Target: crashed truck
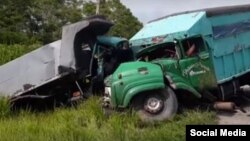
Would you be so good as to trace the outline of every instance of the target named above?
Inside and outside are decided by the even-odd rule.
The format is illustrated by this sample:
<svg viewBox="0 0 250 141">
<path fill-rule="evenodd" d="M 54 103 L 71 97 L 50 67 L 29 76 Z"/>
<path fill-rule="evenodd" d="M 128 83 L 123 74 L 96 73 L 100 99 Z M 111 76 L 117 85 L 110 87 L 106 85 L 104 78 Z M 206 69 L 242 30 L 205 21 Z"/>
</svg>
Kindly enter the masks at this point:
<svg viewBox="0 0 250 141">
<path fill-rule="evenodd" d="M 146 25 L 130 39 L 130 43 L 138 60 L 134 62 L 122 63 L 111 76 L 107 77 L 105 84 L 105 94 L 103 103 L 105 108 L 116 108 L 121 109 L 131 107 L 136 110 L 139 115 L 143 120 L 156 121 L 169 119 L 176 114 L 178 106 L 196 99 L 201 99 L 209 103 L 215 103 L 215 108 L 223 108 L 228 109 L 235 108 L 235 103 L 230 103 L 239 97 L 246 96 L 249 91 L 250 77 L 250 5 L 241 5 L 243 6 L 222 7 L 174 14 L 150 22 Z"/>
<path fill-rule="evenodd" d="M 70 104 L 77 100 L 87 98 L 93 93 L 97 93 L 103 89 L 103 81 L 104 77 L 112 73 L 119 64 L 119 62 L 127 61 L 134 58 L 133 57 L 118 55 L 124 53 L 128 54 L 128 50 L 122 48 L 128 45 L 128 41 L 126 39 L 117 37 L 105 36 L 113 24 L 105 19 L 103 16 L 95 16 L 73 24 L 64 26 L 62 30 L 62 39 L 46 45 L 39 48 L 1 66 L 0 67 L 0 96 L 8 96 L 14 108 L 31 106 L 38 108 L 46 108 L 52 106 L 56 106 L 64 104 Z"/>
</svg>

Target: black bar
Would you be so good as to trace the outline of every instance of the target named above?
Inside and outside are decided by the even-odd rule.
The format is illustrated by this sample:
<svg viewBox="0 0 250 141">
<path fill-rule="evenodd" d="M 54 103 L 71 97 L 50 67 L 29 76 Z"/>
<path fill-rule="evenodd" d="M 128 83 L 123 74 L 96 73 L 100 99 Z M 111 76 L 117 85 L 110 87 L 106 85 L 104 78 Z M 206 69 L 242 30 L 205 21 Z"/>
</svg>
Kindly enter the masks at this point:
<svg viewBox="0 0 250 141">
<path fill-rule="evenodd" d="M 186 125 L 186 141 L 201 141 L 201 139 L 219 140 L 229 140 L 236 139 L 242 141 L 249 141 L 250 137 L 250 125 Z"/>
</svg>

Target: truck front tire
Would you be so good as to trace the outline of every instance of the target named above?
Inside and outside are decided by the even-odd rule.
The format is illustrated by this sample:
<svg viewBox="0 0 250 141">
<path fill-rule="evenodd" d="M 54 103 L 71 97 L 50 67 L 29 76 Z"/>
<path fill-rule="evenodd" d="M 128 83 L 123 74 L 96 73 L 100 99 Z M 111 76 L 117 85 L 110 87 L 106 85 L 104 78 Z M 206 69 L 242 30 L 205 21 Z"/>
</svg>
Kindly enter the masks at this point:
<svg viewBox="0 0 250 141">
<path fill-rule="evenodd" d="M 166 88 L 164 89 L 156 90 L 144 93 L 143 96 L 141 95 L 135 99 L 134 100 L 132 104 L 132 106 L 142 121 L 150 122 L 155 121 L 162 121 L 171 119 L 176 113 L 177 112 L 178 104 L 177 99 L 174 92 L 170 88 Z"/>
</svg>

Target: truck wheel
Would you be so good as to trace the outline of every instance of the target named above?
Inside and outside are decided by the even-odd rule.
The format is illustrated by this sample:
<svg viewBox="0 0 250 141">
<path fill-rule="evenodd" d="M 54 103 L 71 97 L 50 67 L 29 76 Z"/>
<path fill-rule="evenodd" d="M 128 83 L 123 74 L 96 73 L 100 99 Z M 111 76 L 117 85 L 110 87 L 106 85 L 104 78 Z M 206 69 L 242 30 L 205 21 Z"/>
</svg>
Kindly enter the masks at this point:
<svg viewBox="0 0 250 141">
<path fill-rule="evenodd" d="M 162 121 L 167 120 L 171 118 L 176 114 L 178 106 L 178 103 L 174 92 L 169 88 L 164 88 L 166 89 L 156 90 L 151 92 L 144 97 L 145 98 L 139 97 L 141 98 L 138 97 L 136 101 L 133 102 L 133 107 L 136 111 L 142 121 L 150 122 L 153 121 Z"/>
</svg>

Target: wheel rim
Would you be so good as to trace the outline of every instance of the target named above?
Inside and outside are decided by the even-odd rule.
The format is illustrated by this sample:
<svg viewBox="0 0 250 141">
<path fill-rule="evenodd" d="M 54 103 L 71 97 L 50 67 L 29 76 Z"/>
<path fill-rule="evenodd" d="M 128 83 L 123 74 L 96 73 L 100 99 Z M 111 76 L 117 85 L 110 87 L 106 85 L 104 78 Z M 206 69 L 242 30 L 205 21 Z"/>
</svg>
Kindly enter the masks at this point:
<svg viewBox="0 0 250 141">
<path fill-rule="evenodd" d="M 163 103 L 164 103 L 162 99 L 154 97 L 150 97 L 147 99 L 146 100 L 144 104 L 144 110 L 145 110 L 150 113 L 152 114 L 156 114 L 162 110 L 164 105 Z"/>
</svg>

